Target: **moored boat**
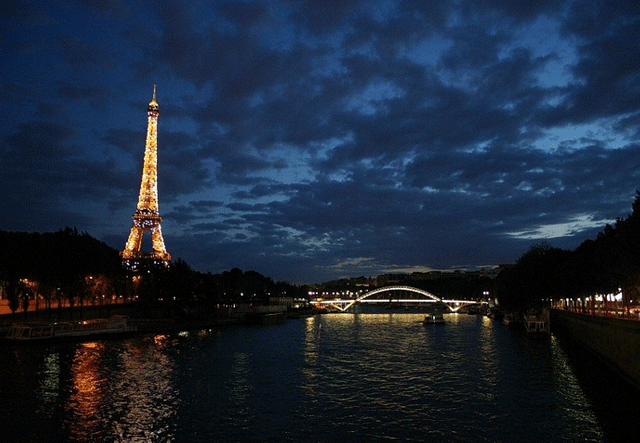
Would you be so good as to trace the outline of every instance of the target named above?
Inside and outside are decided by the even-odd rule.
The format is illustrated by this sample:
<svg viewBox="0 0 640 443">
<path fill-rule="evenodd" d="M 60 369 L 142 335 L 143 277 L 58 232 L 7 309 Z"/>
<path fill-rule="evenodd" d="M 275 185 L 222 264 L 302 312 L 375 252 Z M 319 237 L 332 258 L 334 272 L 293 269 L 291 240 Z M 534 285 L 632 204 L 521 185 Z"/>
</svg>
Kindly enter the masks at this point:
<svg viewBox="0 0 640 443">
<path fill-rule="evenodd" d="M 525 317 L 524 325 L 527 336 L 533 338 L 542 338 L 548 336 L 549 334 L 548 322 L 543 318 L 534 315 L 530 315 Z"/>
<path fill-rule="evenodd" d="M 438 313 L 428 315 L 424 317 L 423 323 L 424 325 L 437 324 L 444 324 L 445 322 L 443 315 Z"/>
<path fill-rule="evenodd" d="M 16 324 L 12 325 L 7 334 L 4 340 L 15 342 L 33 342 L 65 340 L 80 340 L 85 339 L 111 337 L 127 335 L 136 331 L 137 327 L 128 325 L 128 317 L 117 315 L 109 318 L 94 319 L 77 322 L 61 322 L 45 324 Z"/>
</svg>

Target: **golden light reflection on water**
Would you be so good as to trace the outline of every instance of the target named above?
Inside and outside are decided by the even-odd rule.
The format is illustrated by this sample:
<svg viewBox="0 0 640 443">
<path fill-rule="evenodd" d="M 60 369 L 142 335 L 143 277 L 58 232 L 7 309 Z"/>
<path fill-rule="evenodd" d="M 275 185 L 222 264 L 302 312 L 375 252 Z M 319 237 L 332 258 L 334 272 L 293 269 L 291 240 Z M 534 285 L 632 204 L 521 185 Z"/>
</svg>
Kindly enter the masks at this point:
<svg viewBox="0 0 640 443">
<path fill-rule="evenodd" d="M 70 418 L 67 423 L 70 435 L 79 440 L 88 440 L 93 435 L 100 431 L 102 420 L 99 413 L 105 396 L 106 381 L 101 373 L 102 364 L 101 359 L 104 348 L 104 344 L 97 342 L 81 344 L 76 350 L 71 368 L 71 386 L 68 400 L 65 406 Z"/>
<path fill-rule="evenodd" d="M 498 378 L 499 354 L 496 343 L 495 330 L 493 320 L 485 316 L 481 316 L 482 325 L 480 331 L 479 353 L 478 354 L 480 366 L 480 383 L 476 394 L 488 401 L 495 401 L 495 390 L 499 382 Z"/>
<path fill-rule="evenodd" d="M 65 344 L 16 350 L 14 354 L 0 352 L 0 366 L 5 372 L 0 381 L 0 395 L 15 401 L 2 404 L 5 421 L 0 429 L 0 440 L 21 441 L 6 435 L 23 436 L 22 441 L 42 441 L 43 429 L 51 441 L 325 441 L 406 440 L 511 441 L 578 441 L 603 441 L 592 400 L 587 399 L 570 363 L 552 336 L 550 343 L 529 340 L 486 318 L 458 314 L 446 314 L 447 325 L 422 325 L 423 313 L 321 315 L 272 327 L 224 329 L 222 333 L 195 333 L 150 336 L 80 345 Z"/>
<path fill-rule="evenodd" d="M 301 387 L 309 396 L 314 396 L 315 386 L 315 380 L 317 376 L 316 369 L 318 364 L 319 344 L 322 338 L 323 328 L 322 316 L 313 316 L 306 319 L 304 338 L 303 357 L 304 361 L 304 365 L 301 370 L 304 377 L 304 382 Z"/>
<path fill-rule="evenodd" d="M 174 377 L 175 362 L 170 354 L 172 341 L 166 335 L 119 342 L 92 342 L 77 345 L 70 355 L 58 349 L 46 357 L 42 371 L 43 377 L 38 391 L 41 407 L 45 413 L 53 414 L 60 405 L 65 411 L 65 418 L 62 424 L 66 441 L 97 441 L 97 437 L 111 436 L 110 441 L 168 441 L 172 439 L 171 418 L 176 415 L 180 400 Z M 60 386 L 60 380 L 68 379 L 68 385 Z"/>
<path fill-rule="evenodd" d="M 179 403 L 179 392 L 174 379 L 175 362 L 164 350 L 168 342 L 156 336 L 153 340 L 155 347 L 138 341 L 128 341 L 121 352 L 118 373 L 111 376 L 112 382 L 110 393 L 112 404 L 111 408 L 113 416 L 111 417 L 116 435 L 123 441 L 163 441 L 171 439 L 170 418 L 176 414 Z"/>
<path fill-rule="evenodd" d="M 416 366 L 412 363 L 421 359 L 421 355 L 428 353 L 430 331 L 422 325 L 423 314 L 374 313 L 360 314 L 343 313 L 318 316 L 306 319 L 303 354 L 305 363 L 301 370 L 303 377 L 300 387 L 310 404 L 326 403 L 328 410 L 344 410 L 348 414 L 358 414 L 364 407 L 410 414 L 424 393 L 417 390 L 421 383 L 412 383 L 418 379 L 427 379 L 438 367 L 430 364 Z M 382 416 L 359 417 L 354 420 L 359 423 L 382 420 Z M 322 419 L 325 414 L 316 412 L 316 419 Z"/>
<path fill-rule="evenodd" d="M 303 352 L 305 365 L 301 370 L 303 377 L 301 388 L 314 403 L 319 397 L 336 405 L 352 404 L 355 409 L 358 402 L 380 403 L 379 407 L 410 411 L 415 405 L 418 398 L 456 395 L 447 391 L 454 385 L 470 389 L 479 400 L 491 403 L 495 398 L 495 389 L 499 382 L 498 367 L 500 363 L 496 346 L 495 327 L 491 319 L 457 314 L 445 314 L 446 325 L 423 325 L 424 313 L 386 313 L 346 313 L 317 316 L 306 319 Z M 348 385 L 356 382 L 363 379 L 372 392 L 386 392 L 381 398 L 362 390 L 358 393 L 352 391 Z M 471 374 L 467 372 L 467 368 L 474 368 Z"/>
</svg>

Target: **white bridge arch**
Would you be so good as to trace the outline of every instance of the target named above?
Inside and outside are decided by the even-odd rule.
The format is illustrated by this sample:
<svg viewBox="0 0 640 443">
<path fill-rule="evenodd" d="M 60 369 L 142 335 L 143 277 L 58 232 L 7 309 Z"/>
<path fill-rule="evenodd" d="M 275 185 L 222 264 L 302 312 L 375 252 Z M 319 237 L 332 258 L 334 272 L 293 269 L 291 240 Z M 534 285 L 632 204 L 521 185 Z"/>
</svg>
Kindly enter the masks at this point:
<svg viewBox="0 0 640 443">
<path fill-rule="evenodd" d="M 361 295 L 355 299 L 350 299 L 344 300 L 340 299 L 311 301 L 312 304 L 323 306 L 332 306 L 343 312 L 347 310 L 356 303 L 396 303 L 400 304 L 405 303 L 440 303 L 446 306 L 450 312 L 455 312 L 464 306 L 482 303 L 475 300 L 463 300 L 443 299 L 424 290 L 409 286 L 385 286 L 387 287 L 378 288 Z M 383 293 L 388 292 L 392 294 L 399 291 L 415 293 L 425 298 L 401 298 L 397 297 L 379 298 L 370 298 Z"/>
</svg>

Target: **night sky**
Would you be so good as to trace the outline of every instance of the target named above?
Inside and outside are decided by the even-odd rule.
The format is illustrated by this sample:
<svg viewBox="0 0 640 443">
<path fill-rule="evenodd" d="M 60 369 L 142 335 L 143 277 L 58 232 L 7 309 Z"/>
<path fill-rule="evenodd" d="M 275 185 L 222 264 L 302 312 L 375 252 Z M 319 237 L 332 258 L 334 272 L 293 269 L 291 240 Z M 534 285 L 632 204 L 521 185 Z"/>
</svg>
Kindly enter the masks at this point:
<svg viewBox="0 0 640 443">
<path fill-rule="evenodd" d="M 163 234 L 168 252 L 187 261 L 196 270 L 217 273 L 237 267 L 295 283 L 316 283 L 344 276 L 374 276 L 381 273 L 465 269 L 511 263 L 537 243 L 572 249 L 620 217 L 627 217 L 640 184 L 640 4 L 636 1 L 536 1 L 490 0 L 428 1 L 344 0 L 186 1 L 88 0 L 46 1 L 4 0 L 0 6 L 0 229 L 45 232 L 73 226 L 121 250 L 128 238 L 140 188 L 149 102 L 156 84 L 160 111 L 158 135 L 158 185 Z"/>
</svg>

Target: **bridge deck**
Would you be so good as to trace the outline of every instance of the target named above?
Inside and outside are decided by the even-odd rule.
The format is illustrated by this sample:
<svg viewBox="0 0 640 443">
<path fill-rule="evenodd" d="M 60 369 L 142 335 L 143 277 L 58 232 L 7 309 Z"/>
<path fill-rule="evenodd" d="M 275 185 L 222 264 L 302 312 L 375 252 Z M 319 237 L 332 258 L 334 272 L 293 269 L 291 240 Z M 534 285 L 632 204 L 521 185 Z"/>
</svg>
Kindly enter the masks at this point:
<svg viewBox="0 0 640 443">
<path fill-rule="evenodd" d="M 389 286 L 375 289 L 357 297 L 358 298 L 345 300 L 339 299 L 310 301 L 314 304 L 325 305 L 331 305 L 342 311 L 346 311 L 352 306 L 357 303 L 434 303 L 438 302 L 446 305 L 451 312 L 455 312 L 463 306 L 471 304 L 485 303 L 487 302 L 479 302 L 475 300 L 463 300 L 443 299 L 424 290 L 408 286 Z M 411 293 L 414 298 L 402 299 L 392 297 L 398 292 Z M 380 296 L 386 293 L 391 293 L 389 297 Z M 372 298 L 375 294 L 376 298 Z"/>
</svg>

